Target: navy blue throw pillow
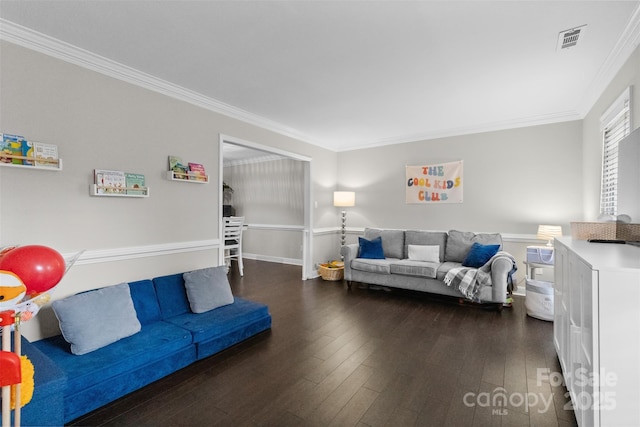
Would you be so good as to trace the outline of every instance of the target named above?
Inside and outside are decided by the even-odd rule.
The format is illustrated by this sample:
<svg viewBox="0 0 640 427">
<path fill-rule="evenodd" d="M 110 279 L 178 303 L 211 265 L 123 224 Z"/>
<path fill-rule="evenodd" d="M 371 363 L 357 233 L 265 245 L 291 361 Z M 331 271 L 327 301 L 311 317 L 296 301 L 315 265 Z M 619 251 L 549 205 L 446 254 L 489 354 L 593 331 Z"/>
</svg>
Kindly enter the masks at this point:
<svg viewBox="0 0 640 427">
<path fill-rule="evenodd" d="M 501 246 L 497 244 L 493 245 L 483 245 L 476 242 L 472 246 L 462 263 L 462 265 L 466 267 L 479 268 L 483 266 L 487 262 L 497 253 Z"/>
<path fill-rule="evenodd" d="M 385 258 L 382 246 L 382 240 L 380 236 L 372 240 L 368 240 L 359 236 L 359 258 L 376 259 L 385 259 Z"/>
</svg>

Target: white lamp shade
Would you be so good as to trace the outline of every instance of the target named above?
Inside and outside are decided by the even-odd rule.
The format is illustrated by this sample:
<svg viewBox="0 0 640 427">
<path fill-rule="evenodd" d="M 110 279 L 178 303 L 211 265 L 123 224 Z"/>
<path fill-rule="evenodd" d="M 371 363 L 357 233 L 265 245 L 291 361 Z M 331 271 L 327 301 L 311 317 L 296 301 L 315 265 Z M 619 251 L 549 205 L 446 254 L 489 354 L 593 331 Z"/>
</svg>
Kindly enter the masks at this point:
<svg viewBox="0 0 640 427">
<path fill-rule="evenodd" d="M 561 226 L 547 225 L 539 225 L 537 234 L 537 238 L 541 240 L 545 240 L 550 241 L 558 237 L 562 237 L 562 230 Z"/>
<path fill-rule="evenodd" d="M 335 191 L 333 199 L 333 205 L 337 207 L 351 207 L 355 206 L 355 192 L 345 191 Z"/>
</svg>

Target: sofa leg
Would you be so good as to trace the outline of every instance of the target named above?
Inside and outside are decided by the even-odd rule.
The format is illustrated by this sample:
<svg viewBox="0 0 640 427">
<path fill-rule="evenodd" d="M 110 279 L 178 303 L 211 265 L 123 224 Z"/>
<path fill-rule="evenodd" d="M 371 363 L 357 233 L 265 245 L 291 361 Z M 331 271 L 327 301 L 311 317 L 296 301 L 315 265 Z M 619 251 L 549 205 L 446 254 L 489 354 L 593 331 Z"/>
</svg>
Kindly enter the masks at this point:
<svg viewBox="0 0 640 427">
<path fill-rule="evenodd" d="M 347 283 L 348 289 L 351 289 L 352 285 L 352 281 L 348 280 L 347 279 Z"/>
</svg>

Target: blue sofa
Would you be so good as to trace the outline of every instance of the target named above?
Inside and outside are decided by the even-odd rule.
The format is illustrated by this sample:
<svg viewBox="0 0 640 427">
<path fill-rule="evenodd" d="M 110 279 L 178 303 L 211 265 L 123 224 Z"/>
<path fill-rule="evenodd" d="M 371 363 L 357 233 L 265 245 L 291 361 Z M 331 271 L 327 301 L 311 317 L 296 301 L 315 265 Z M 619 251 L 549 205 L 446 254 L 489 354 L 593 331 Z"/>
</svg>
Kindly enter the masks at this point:
<svg viewBox="0 0 640 427">
<path fill-rule="evenodd" d="M 192 314 L 186 292 L 182 273 L 129 283 L 129 289 L 141 330 L 135 334 L 83 355 L 71 354 L 70 346 L 61 335 L 30 343 L 25 341 L 23 352 L 33 361 L 35 369 L 35 391 L 31 402 L 22 409 L 22 425 L 62 425 L 184 367 L 236 344 L 271 327 L 271 318 L 266 305 L 235 297 L 233 303 L 199 314 Z"/>
</svg>

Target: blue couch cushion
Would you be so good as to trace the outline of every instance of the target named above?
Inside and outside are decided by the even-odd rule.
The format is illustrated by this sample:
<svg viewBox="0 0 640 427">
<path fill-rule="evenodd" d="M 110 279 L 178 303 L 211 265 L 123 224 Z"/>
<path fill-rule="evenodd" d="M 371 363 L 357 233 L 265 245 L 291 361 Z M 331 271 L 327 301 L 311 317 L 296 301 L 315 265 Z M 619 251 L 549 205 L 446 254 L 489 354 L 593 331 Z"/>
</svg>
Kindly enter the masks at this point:
<svg viewBox="0 0 640 427">
<path fill-rule="evenodd" d="M 160 321 L 143 326 L 139 333 L 120 340 L 115 343 L 83 355 L 74 355 L 69 351 L 69 346 L 61 335 L 31 343 L 48 356 L 67 376 L 67 389 L 74 393 L 98 383 L 104 382 L 120 374 L 129 372 L 169 356 L 192 344 L 191 334 L 186 330 L 166 322 Z"/>
<path fill-rule="evenodd" d="M 197 350 L 197 356 L 198 360 L 202 359 L 217 353 L 271 328 L 271 316 L 268 314 L 259 319 L 238 328 L 224 335 L 210 339 L 204 342 L 200 342 L 196 344 Z"/>
<path fill-rule="evenodd" d="M 500 245 L 483 245 L 479 243 L 475 242 L 470 249 L 462 263 L 463 266 L 467 267 L 478 268 L 482 267 L 486 263 L 499 251 Z"/>
<path fill-rule="evenodd" d="M 371 240 L 368 240 L 362 237 L 358 237 L 359 245 L 359 251 L 358 258 L 371 259 L 386 259 L 383 251 L 382 240 L 380 236 Z"/>
<path fill-rule="evenodd" d="M 196 349 L 194 344 L 159 359 L 121 374 L 106 381 L 80 390 L 70 390 L 64 401 L 64 414 L 65 424 L 68 424 L 77 418 L 101 407 L 179 370 L 193 363 L 196 359 Z"/>
<path fill-rule="evenodd" d="M 162 318 L 154 286 L 152 281 L 148 279 L 129 283 L 131 296 L 137 315 L 139 321 L 143 325 L 158 321 Z"/>
<path fill-rule="evenodd" d="M 34 389 L 32 400 L 21 409 L 21 425 L 26 426 L 59 425 L 64 425 L 64 405 L 63 394 L 66 387 L 66 377 L 63 371 L 57 366 L 44 354 L 34 345 L 22 337 L 22 354 L 27 356 L 34 367 Z"/>
<path fill-rule="evenodd" d="M 191 313 L 190 307 L 187 296 L 184 284 L 183 273 L 168 275 L 154 278 L 153 281 L 155 288 L 163 319 L 168 319 L 186 313 Z"/>
<path fill-rule="evenodd" d="M 193 336 L 193 341 L 197 343 L 205 341 L 228 334 L 235 329 L 243 327 L 264 317 L 269 315 L 267 306 L 263 304 L 236 297 L 234 303 L 217 308 L 200 314 L 186 313 L 164 320 L 185 329 L 191 332 Z"/>
</svg>

